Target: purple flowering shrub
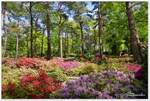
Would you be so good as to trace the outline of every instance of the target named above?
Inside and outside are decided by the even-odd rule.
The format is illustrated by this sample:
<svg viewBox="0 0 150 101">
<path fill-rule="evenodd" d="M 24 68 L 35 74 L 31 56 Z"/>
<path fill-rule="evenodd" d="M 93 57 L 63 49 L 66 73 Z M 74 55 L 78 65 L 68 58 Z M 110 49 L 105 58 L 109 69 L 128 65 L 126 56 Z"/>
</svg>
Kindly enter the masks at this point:
<svg viewBox="0 0 150 101">
<path fill-rule="evenodd" d="M 132 94 L 137 92 L 134 91 L 138 91 L 135 84 L 133 83 L 134 81 L 134 76 L 131 75 L 133 74 L 125 74 L 124 72 L 116 71 L 104 71 L 104 72 L 93 74 L 95 73 L 92 73 L 88 75 L 84 75 L 75 80 L 71 80 L 67 82 L 65 86 L 56 93 L 56 98 L 84 98 L 82 99 L 90 98 L 105 99 L 122 98 L 136 98 L 133 96 L 129 96 Z"/>
</svg>

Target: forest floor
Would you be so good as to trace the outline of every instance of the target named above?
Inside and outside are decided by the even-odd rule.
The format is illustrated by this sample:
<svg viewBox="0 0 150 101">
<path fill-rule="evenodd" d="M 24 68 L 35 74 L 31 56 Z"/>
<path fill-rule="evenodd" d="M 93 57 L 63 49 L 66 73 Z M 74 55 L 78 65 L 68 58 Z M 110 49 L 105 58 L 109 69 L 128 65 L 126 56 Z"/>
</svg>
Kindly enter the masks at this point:
<svg viewBox="0 0 150 101">
<path fill-rule="evenodd" d="M 145 98 L 147 95 L 146 91 L 143 87 L 143 83 L 140 79 L 143 77 L 142 72 L 142 66 L 134 63 L 131 57 L 126 56 L 124 57 L 107 57 L 99 63 L 94 63 L 85 59 L 79 61 L 75 60 L 70 60 L 62 58 L 55 57 L 48 61 L 42 58 L 33 58 L 21 57 L 17 59 L 9 58 L 3 59 L 2 64 L 2 97 L 5 98 L 101 98 L 107 98 L 105 99 L 112 98 Z"/>
</svg>

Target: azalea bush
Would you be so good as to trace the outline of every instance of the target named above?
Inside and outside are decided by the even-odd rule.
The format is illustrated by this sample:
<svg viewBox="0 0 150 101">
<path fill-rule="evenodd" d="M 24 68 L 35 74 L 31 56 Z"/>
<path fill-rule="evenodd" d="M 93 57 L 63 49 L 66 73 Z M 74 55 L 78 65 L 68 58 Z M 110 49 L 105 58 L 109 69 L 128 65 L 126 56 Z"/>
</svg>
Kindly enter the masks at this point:
<svg viewBox="0 0 150 101">
<path fill-rule="evenodd" d="M 2 60 L 2 64 L 5 66 L 10 66 L 8 67 L 12 68 L 16 67 L 16 60 L 12 58 L 3 58 Z"/>
<path fill-rule="evenodd" d="M 29 58 L 24 57 L 17 59 L 16 65 L 18 66 L 16 67 L 23 68 L 39 68 L 40 67 L 39 64 L 38 60 L 35 58 Z"/>
<path fill-rule="evenodd" d="M 78 76 L 88 74 L 93 72 L 96 73 L 100 71 L 101 69 L 98 65 L 91 63 L 86 63 L 81 66 L 77 68 L 71 69 L 71 70 L 66 72 L 68 75 L 73 76 Z"/>
<path fill-rule="evenodd" d="M 129 95 L 135 94 L 139 94 L 139 92 L 141 93 L 140 87 L 139 87 L 140 85 L 137 86 L 134 82 L 134 76 L 131 74 L 127 74 L 123 72 L 119 71 L 104 71 L 101 73 L 91 73 L 90 75 L 86 75 L 82 76 L 78 79 L 69 81 L 66 84 L 66 86 L 58 91 L 55 96 L 57 98 L 97 98 L 102 99 L 119 98 L 135 98 L 135 96 L 131 96 Z M 137 82 L 139 82 L 138 80 Z"/>
<path fill-rule="evenodd" d="M 12 82 L 16 84 L 18 84 L 20 81 L 20 77 L 23 75 L 32 74 L 33 75 L 37 75 L 38 74 L 37 70 L 30 68 L 11 68 L 7 66 L 2 65 L 2 83 L 6 84 L 10 82 Z"/>
<path fill-rule="evenodd" d="M 50 65 L 54 66 L 59 67 L 64 70 L 66 71 L 71 69 L 74 68 L 79 67 L 81 65 L 80 62 L 73 60 L 75 61 L 64 61 L 64 59 L 62 58 L 56 58 L 50 61 L 53 63 Z"/>
<path fill-rule="evenodd" d="M 55 78 L 50 77 L 46 74 L 44 70 L 39 70 L 39 75 L 37 77 L 30 75 L 26 75 L 21 78 L 21 84 L 23 88 L 28 90 L 29 92 L 28 91 L 28 96 L 31 98 L 48 98 L 46 97 L 50 94 L 48 93 L 51 93 L 61 88 L 61 83 L 54 79 Z M 31 90 L 30 88 L 31 86 Z"/>
<path fill-rule="evenodd" d="M 48 76 L 50 76 L 61 82 L 68 80 L 68 76 L 65 74 L 63 70 L 57 67 L 54 68 L 47 71 Z"/>
<path fill-rule="evenodd" d="M 140 79 L 143 77 L 143 69 L 141 65 L 137 64 L 128 64 L 127 67 L 130 72 L 134 72 L 135 76 L 135 78 Z"/>
<path fill-rule="evenodd" d="M 10 81 L 7 83 L 3 83 L 2 86 L 2 98 L 4 99 L 8 99 L 21 98 L 28 98 L 25 88 L 24 90 L 20 85 L 13 82 L 14 81 Z"/>
<path fill-rule="evenodd" d="M 17 85 L 13 83 L 3 84 L 3 98 L 46 98 L 50 95 L 49 94 L 61 88 L 62 86 L 62 84 L 53 78 L 48 76 L 45 71 L 40 69 L 38 72 L 38 75 L 35 76 L 30 74 L 25 75 L 21 76 L 19 85 Z M 20 96 L 20 93 L 24 93 L 22 94 Z"/>
<path fill-rule="evenodd" d="M 42 65 L 41 62 L 43 60 L 41 60 L 37 58 L 30 58 L 24 57 L 20 57 L 16 59 L 10 59 L 12 58 L 8 59 L 3 59 L 3 60 L 2 64 L 6 66 L 8 66 L 12 68 L 17 68 L 15 67 L 22 68 L 38 68 Z"/>
</svg>

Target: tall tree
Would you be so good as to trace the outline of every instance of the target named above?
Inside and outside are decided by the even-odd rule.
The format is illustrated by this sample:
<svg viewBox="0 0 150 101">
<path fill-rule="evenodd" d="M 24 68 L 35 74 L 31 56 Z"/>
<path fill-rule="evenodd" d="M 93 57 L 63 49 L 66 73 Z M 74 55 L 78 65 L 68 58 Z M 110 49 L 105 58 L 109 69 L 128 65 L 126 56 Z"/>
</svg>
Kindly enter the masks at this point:
<svg viewBox="0 0 150 101">
<path fill-rule="evenodd" d="M 31 50 L 30 54 L 32 58 L 33 56 L 33 17 L 32 12 L 33 2 L 30 2 L 29 10 L 30 16 L 30 26 L 31 24 L 30 33 L 30 52 Z"/>
<path fill-rule="evenodd" d="M 98 15 L 98 28 L 99 42 L 99 49 L 100 57 L 102 58 L 103 49 L 102 46 L 102 41 L 103 27 L 103 19 L 102 12 L 101 7 L 102 9 L 102 3 L 98 2 L 98 13 L 97 11 Z"/>
<path fill-rule="evenodd" d="M 134 60 L 138 62 L 139 63 L 143 62 L 142 61 L 142 58 L 140 50 L 140 45 L 139 47 L 140 42 L 138 33 L 136 29 L 134 20 L 133 11 L 131 5 L 131 3 L 130 2 L 126 2 L 126 12 L 128 19 L 128 25 L 130 33 L 130 44 L 131 50 L 133 54 Z"/>
<path fill-rule="evenodd" d="M 61 45 L 62 37 L 61 39 L 62 35 L 61 37 L 62 32 L 62 28 L 64 25 L 64 24 L 68 17 L 67 16 L 64 12 L 66 11 L 61 7 L 65 6 L 64 3 L 65 2 L 58 2 L 58 8 L 57 13 L 59 17 L 58 24 L 58 52 L 60 57 L 62 58 L 63 57 L 62 53 L 61 49 L 62 51 Z"/>
<path fill-rule="evenodd" d="M 3 21 L 3 33 L 4 31 L 2 38 L 2 57 L 5 57 L 5 55 L 7 44 L 7 37 L 6 26 L 5 22 L 6 18 L 6 13 L 7 3 L 5 2 L 3 2 L 2 7 Z M 3 44 L 3 40 L 4 38 L 4 42 Z"/>
<path fill-rule="evenodd" d="M 47 3 L 46 6 L 47 10 L 46 8 L 46 19 L 45 23 L 46 21 L 47 34 L 47 47 L 48 45 L 47 50 L 47 58 L 48 60 L 51 59 L 51 40 L 50 27 L 50 12 L 49 3 Z"/>
</svg>

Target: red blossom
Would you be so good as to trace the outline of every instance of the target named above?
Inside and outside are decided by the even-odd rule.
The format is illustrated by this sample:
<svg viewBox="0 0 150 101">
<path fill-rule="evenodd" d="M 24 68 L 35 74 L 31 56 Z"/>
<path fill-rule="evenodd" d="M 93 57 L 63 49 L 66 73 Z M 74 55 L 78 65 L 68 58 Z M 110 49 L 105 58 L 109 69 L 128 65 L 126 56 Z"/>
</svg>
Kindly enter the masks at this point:
<svg viewBox="0 0 150 101">
<path fill-rule="evenodd" d="M 47 96 L 48 93 L 52 93 L 52 92 L 57 90 L 61 88 L 61 83 L 57 82 L 54 78 L 50 77 L 48 77 L 48 76 L 44 70 L 40 69 L 39 70 L 39 75 L 35 77 L 36 76 L 28 75 L 24 76 L 21 78 L 21 82 L 24 84 L 27 84 L 23 86 L 26 88 L 24 89 L 28 89 L 29 87 L 27 86 L 31 84 L 33 88 L 33 93 L 35 89 L 36 93 L 37 91 L 41 94 L 43 95 L 41 96 Z M 36 94 L 32 94 L 28 97 L 35 98 L 40 98 L 42 97 Z M 30 79 L 33 78 L 35 79 Z"/>
<path fill-rule="evenodd" d="M 15 93 L 14 92 L 15 86 L 13 82 L 9 82 L 8 85 L 8 90 L 11 96 Z"/>
<path fill-rule="evenodd" d="M 2 84 L 2 92 L 8 91 L 7 90 L 7 85 L 6 84 Z"/>
<path fill-rule="evenodd" d="M 36 79 L 37 78 L 31 75 L 24 75 L 23 77 L 22 75 L 21 82 L 22 85 L 27 85 L 32 81 Z"/>
<path fill-rule="evenodd" d="M 36 80 L 32 82 L 32 86 L 35 87 L 39 87 L 41 83 L 39 82 L 41 81 Z"/>
<path fill-rule="evenodd" d="M 23 58 L 19 58 L 17 61 L 16 65 L 19 67 L 32 68 L 38 67 L 37 66 L 38 62 L 36 58 L 29 58 L 21 57 Z"/>
</svg>

